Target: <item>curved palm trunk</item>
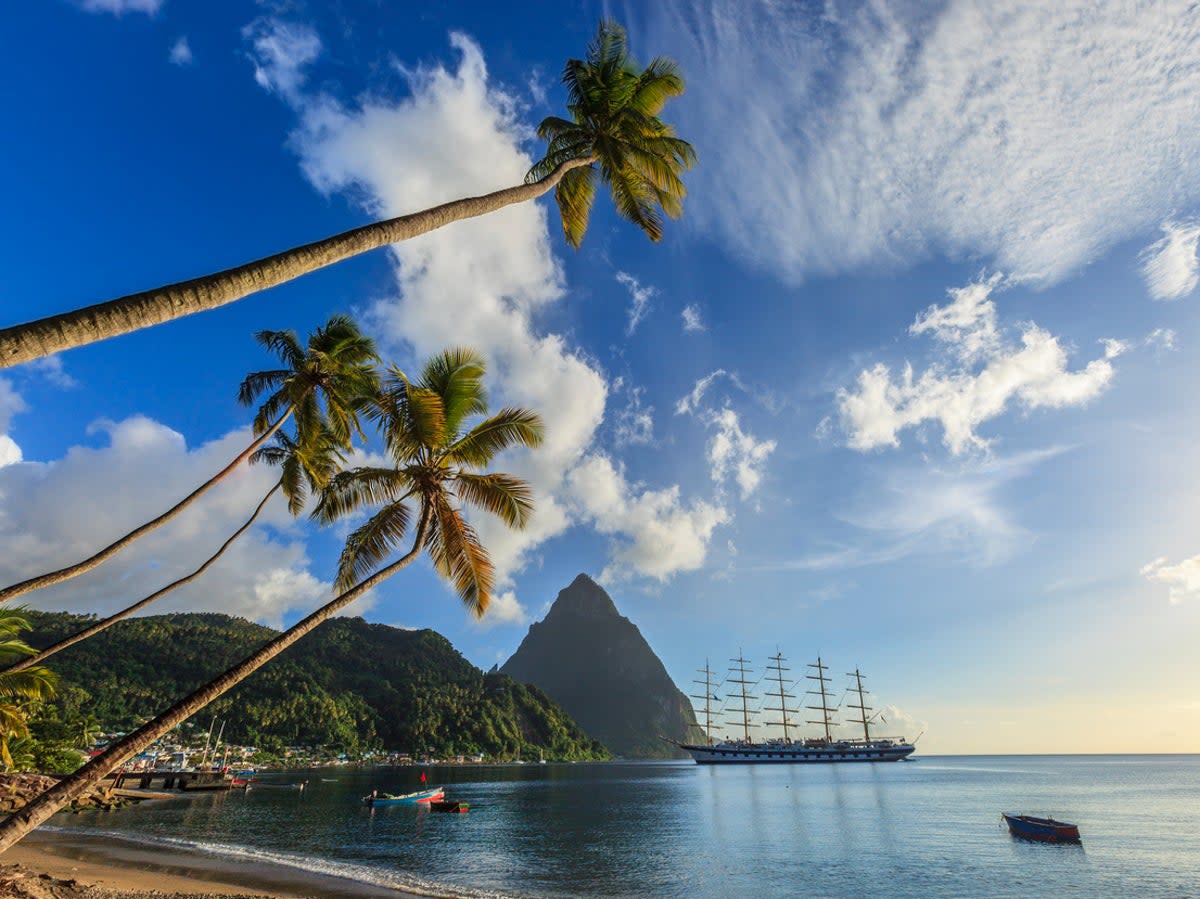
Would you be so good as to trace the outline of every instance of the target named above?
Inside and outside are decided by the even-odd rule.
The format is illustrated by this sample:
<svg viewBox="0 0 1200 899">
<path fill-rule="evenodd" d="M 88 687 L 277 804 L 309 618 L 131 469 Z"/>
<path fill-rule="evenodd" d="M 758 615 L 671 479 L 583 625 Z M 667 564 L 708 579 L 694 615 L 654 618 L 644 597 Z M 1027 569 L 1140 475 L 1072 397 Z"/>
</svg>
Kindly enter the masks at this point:
<svg viewBox="0 0 1200 899">
<path fill-rule="evenodd" d="M 103 753 L 6 818 L 0 825 L 0 854 L 6 850 L 64 806 L 86 794 L 124 761 L 146 747 L 226 692 L 338 611 L 413 561 L 420 553 L 425 539 L 428 514 L 423 517 L 411 550 L 399 560 L 375 573 L 295 625 L 235 666 L 181 700 L 164 712 L 111 746 Z"/>
<path fill-rule="evenodd" d="M 60 583 L 92 570 L 127 547 L 141 537 L 167 523 L 227 476 L 277 432 L 292 413 L 294 407 L 289 407 L 271 427 L 254 441 L 223 469 L 174 506 L 154 519 L 140 526 L 90 557 L 68 567 L 44 574 L 10 586 L 0 591 L 0 604 L 31 591 Z"/>
<path fill-rule="evenodd" d="M 520 202 L 540 197 L 554 188 L 567 171 L 595 161 L 590 157 L 565 161 L 543 179 L 475 197 L 461 199 L 418 212 L 361 227 L 208 276 L 128 296 L 0 330 L 0 369 L 223 305 L 367 251 L 413 238 L 459 220 L 480 216 Z"/>
<path fill-rule="evenodd" d="M 282 482 L 277 482 L 260 502 L 250 517 L 199 568 L 131 605 L 98 622 L 39 651 L 35 655 L 19 661 L 0 671 L 0 676 L 41 664 L 49 657 L 106 629 L 118 621 L 128 617 L 170 592 L 195 580 L 207 571 L 239 537 L 247 531 L 261 513 L 270 499 L 281 489 Z"/>
</svg>

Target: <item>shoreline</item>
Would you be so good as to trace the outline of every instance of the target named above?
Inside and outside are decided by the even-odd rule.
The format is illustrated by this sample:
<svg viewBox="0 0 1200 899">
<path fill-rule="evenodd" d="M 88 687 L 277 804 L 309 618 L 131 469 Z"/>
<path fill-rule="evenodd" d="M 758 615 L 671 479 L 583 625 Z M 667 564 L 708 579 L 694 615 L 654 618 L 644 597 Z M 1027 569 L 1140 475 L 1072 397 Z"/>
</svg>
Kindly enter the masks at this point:
<svg viewBox="0 0 1200 899">
<path fill-rule="evenodd" d="M 228 899 L 353 899 L 385 895 L 403 899 L 419 899 L 418 894 L 294 868 L 282 864 L 225 857 L 207 853 L 104 836 L 36 830 L 0 856 L 0 895 L 45 899 L 150 899 L 199 899 L 219 896 Z"/>
</svg>

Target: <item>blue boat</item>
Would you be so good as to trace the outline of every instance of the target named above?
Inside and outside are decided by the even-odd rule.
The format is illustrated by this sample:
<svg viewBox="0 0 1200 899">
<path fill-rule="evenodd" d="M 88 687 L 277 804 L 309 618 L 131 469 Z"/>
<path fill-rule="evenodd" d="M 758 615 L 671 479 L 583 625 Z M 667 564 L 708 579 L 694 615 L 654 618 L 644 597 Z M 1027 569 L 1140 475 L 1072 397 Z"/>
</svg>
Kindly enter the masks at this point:
<svg viewBox="0 0 1200 899">
<path fill-rule="evenodd" d="M 444 787 L 438 787 L 430 789 L 396 795 L 385 793 L 373 793 L 363 798 L 367 806 L 374 807 L 392 805 L 415 804 L 428 804 L 435 800 L 441 800 L 444 796 Z"/>
<path fill-rule="evenodd" d="M 1080 843 L 1081 839 L 1077 825 L 1048 818 L 1041 818 L 1025 815 L 1015 815 L 1007 813 L 1001 813 L 1012 835 L 1022 839 L 1054 843 Z"/>
</svg>

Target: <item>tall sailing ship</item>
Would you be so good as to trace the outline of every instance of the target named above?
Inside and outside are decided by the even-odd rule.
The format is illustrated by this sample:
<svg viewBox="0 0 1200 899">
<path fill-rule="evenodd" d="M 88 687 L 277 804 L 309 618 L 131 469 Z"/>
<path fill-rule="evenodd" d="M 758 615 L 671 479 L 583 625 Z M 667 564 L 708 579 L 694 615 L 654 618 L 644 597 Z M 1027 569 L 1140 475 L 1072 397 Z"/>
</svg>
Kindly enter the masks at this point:
<svg viewBox="0 0 1200 899">
<path fill-rule="evenodd" d="M 803 707 L 817 714 L 803 722 L 820 726 L 821 736 L 803 738 L 794 716 L 800 713 L 787 702 L 797 697 L 788 690 L 795 686 L 784 675 L 789 670 L 781 653 L 772 656 L 763 679 L 751 681 L 749 663 L 739 652 L 738 658 L 730 660 L 730 670 L 724 682 L 734 689 L 725 695 L 731 706 L 713 711 L 713 701 L 720 702 L 720 697 L 715 691 L 722 685 L 715 681 L 708 662 L 699 672 L 705 678 L 694 682 L 704 686 L 704 694 L 692 694 L 692 699 L 703 699 L 703 715 L 707 740 L 704 744 L 675 744 L 690 753 L 698 764 L 746 763 L 816 763 L 896 761 L 905 759 L 915 751 L 915 745 L 904 738 L 872 735 L 872 722 L 887 723 L 867 705 L 863 677 L 857 668 L 847 676 L 853 679 L 846 692 L 858 699 L 845 705 L 858 713 L 848 722 L 862 727 L 862 737 L 835 738 L 833 731 L 837 724 L 833 717 L 838 709 L 830 705 L 828 668 L 820 657 L 807 667 L 817 672 L 804 677 L 816 683 L 805 695 L 813 697 L 813 703 Z M 755 742 L 749 732 L 759 725 L 751 720 L 761 711 L 778 712 L 778 719 L 763 723 L 782 728 L 782 737 Z M 722 711 L 735 717 L 744 736 L 740 739 L 713 740 L 714 720 Z M 757 708 L 751 690 L 762 680 L 776 689 L 766 689 L 765 695 L 779 704 Z"/>
</svg>

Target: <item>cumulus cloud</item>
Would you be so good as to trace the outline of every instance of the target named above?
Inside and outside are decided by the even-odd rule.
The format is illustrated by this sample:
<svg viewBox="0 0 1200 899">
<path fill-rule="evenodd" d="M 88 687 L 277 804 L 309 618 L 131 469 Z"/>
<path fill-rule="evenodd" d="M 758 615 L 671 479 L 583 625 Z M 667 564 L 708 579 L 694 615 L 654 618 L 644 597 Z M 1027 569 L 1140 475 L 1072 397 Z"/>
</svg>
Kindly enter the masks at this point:
<svg viewBox="0 0 1200 899">
<path fill-rule="evenodd" d="M 1019 403 L 1028 409 L 1068 407 L 1085 404 L 1103 392 L 1114 375 L 1113 359 L 1127 348 L 1121 341 L 1104 341 L 1104 357 L 1090 361 L 1082 370 L 1068 370 L 1068 353 L 1054 336 L 1031 322 L 1024 327 L 1018 345 L 1004 340 L 997 327 L 995 307 L 990 295 L 1000 281 L 995 277 L 949 292 L 952 301 L 943 307 L 934 306 L 918 317 L 909 332 L 914 335 L 929 334 L 949 352 L 951 364 L 934 364 L 918 378 L 908 363 L 896 378 L 883 362 L 860 372 L 855 387 L 838 390 L 837 403 L 850 447 L 860 450 L 899 445 L 899 432 L 931 421 L 941 424 L 944 443 L 954 455 L 989 444 L 975 432 L 979 425 L 1004 413 L 1011 403 Z"/>
<path fill-rule="evenodd" d="M 108 13 L 119 16 L 129 12 L 143 13 L 151 16 L 157 13 L 163 4 L 163 0 L 77 0 L 79 7 L 85 11 L 93 13 Z"/>
<path fill-rule="evenodd" d="M 620 581 L 635 573 L 665 581 L 678 572 L 695 570 L 703 564 L 714 529 L 730 520 L 730 512 L 700 499 L 684 504 L 678 485 L 660 490 L 638 490 L 626 480 L 624 473 L 610 457 L 592 452 L 573 468 L 568 477 L 568 493 L 578 506 L 580 515 L 600 533 L 612 536 L 611 560 L 599 577 L 604 584 Z"/>
<path fill-rule="evenodd" d="M 1142 252 L 1142 271 L 1150 295 L 1156 300 L 1175 300 L 1190 294 L 1200 281 L 1200 261 L 1197 251 L 1200 240 L 1200 223 L 1192 222 L 1182 224 L 1169 222 L 1161 226 L 1165 236 Z"/>
<path fill-rule="evenodd" d="M 644 286 L 634 277 L 623 271 L 617 271 L 616 280 L 628 289 L 632 300 L 628 313 L 627 336 L 632 336 L 640 323 L 645 317 L 649 310 L 651 301 L 657 294 L 657 289 L 651 286 Z"/>
<path fill-rule="evenodd" d="M 192 449 L 180 434 L 151 419 L 137 416 L 118 422 L 98 422 L 90 431 L 104 442 L 98 446 L 75 446 L 55 462 L 24 462 L 0 468 L 0 544 L 6 548 L 0 559 L 0 583 L 14 583 L 84 558 L 117 537 L 165 510 L 232 459 L 253 437 L 241 429 Z M 105 615 L 119 609 L 193 570 L 242 524 L 278 478 L 272 468 L 244 466 L 178 518 L 95 570 L 65 583 L 28 594 L 31 606 Z M 310 574 L 304 546 L 281 499 L 268 504 L 256 527 L 243 536 L 203 578 L 165 597 L 148 612 L 194 609 L 227 612 L 278 626 L 289 611 L 309 611 L 329 596 L 330 586 Z"/>
<path fill-rule="evenodd" d="M 172 46 L 169 53 L 169 61 L 174 64 L 180 66 L 185 66 L 193 63 L 193 54 L 186 36 L 180 36 Z"/>
<path fill-rule="evenodd" d="M 727 396 L 719 402 L 705 402 L 705 397 L 710 395 L 713 386 L 719 379 L 727 379 L 740 390 L 744 389 L 736 376 L 719 369 L 699 379 L 688 394 L 678 400 L 675 408 L 678 415 L 689 414 L 704 424 L 712 433 L 706 449 L 712 482 L 722 486 L 731 476 L 737 484 L 744 500 L 754 493 L 761 482 L 766 461 L 777 446 L 775 440 L 760 440 L 743 430 L 739 414 L 731 406 L 731 399 Z"/>
<path fill-rule="evenodd" d="M 682 311 L 681 315 L 683 323 L 683 328 L 685 332 L 697 332 L 706 330 L 699 307 L 694 304 L 688 304 Z"/>
<path fill-rule="evenodd" d="M 1183 601 L 1200 597 L 1200 554 L 1184 560 L 1175 565 L 1170 565 L 1165 557 L 1157 558 L 1143 567 L 1139 572 L 1150 580 L 1168 585 L 1169 591 L 1169 599 L 1172 604 L 1177 604 Z"/>
<path fill-rule="evenodd" d="M 487 612 L 484 618 L 476 621 L 477 626 L 487 628 L 502 625 L 509 625 L 518 626 L 526 624 L 531 620 L 527 610 L 520 602 L 513 590 L 506 590 L 493 596 Z"/>
<path fill-rule="evenodd" d="M 570 486 L 575 471 L 585 460 L 604 418 L 609 393 L 607 376 L 559 335 L 538 330 L 538 313 L 564 298 L 564 275 L 552 249 L 547 203 L 523 203 L 480 218 L 461 222 L 392 247 L 398 295 L 380 300 L 370 308 L 371 326 L 390 351 L 421 359 L 450 345 L 471 345 L 489 359 L 492 405 L 518 404 L 538 411 L 548 424 L 545 442 L 535 453 L 512 453 L 495 465 L 527 479 L 536 491 L 536 513 L 526 531 L 512 531 L 485 515 L 473 520 L 496 565 L 501 597 L 535 548 L 593 514 Z M 299 26 L 259 21 L 249 33 L 263 86 L 275 90 L 296 111 L 299 121 L 290 141 L 310 182 L 323 194 L 346 193 L 374 216 L 393 216 L 521 182 L 533 160 L 523 148 L 531 133 L 520 118 L 521 102 L 491 82 L 480 47 L 462 33 L 450 36 L 459 58 L 456 67 L 433 64 L 399 68 L 409 90 L 405 97 L 366 95 L 350 105 L 325 93 L 305 93 L 302 67 L 318 53 L 319 38 L 281 41 L 279 34 L 305 34 Z M 606 523 L 621 549 L 609 570 L 661 578 L 680 568 L 639 549 L 654 518 L 664 530 L 686 509 L 675 486 L 658 491 L 623 484 L 624 503 L 640 512 L 623 520 L 642 531 L 621 537 L 621 524 Z M 629 436 L 646 434 L 643 421 L 628 418 Z M 498 619 L 510 614 L 504 600 L 495 608 Z M 682 564 L 699 564 L 694 553 L 688 553 Z M 300 52 L 280 52 L 283 45 L 300 47 Z M 674 506 L 660 495 L 675 495 Z"/>
<path fill-rule="evenodd" d="M 677 58 L 688 81 L 688 94 L 669 109 L 682 137 L 703 141 L 703 163 L 692 176 L 687 221 L 715 234 L 750 260 L 791 280 L 883 261 L 906 266 L 932 254 L 985 259 L 1020 278 L 1049 283 L 1065 277 L 1119 242 L 1144 233 L 1170 215 L 1200 204 L 1200 134 L 1195 127 L 1194 97 L 1200 94 L 1200 25 L 1189 0 L 1144 4 L 1096 4 L 1088 0 L 993 2 L 973 0 L 935 5 L 848 0 L 799 15 L 794 4 L 667 0 L 633 9 L 638 44 Z"/>
</svg>

